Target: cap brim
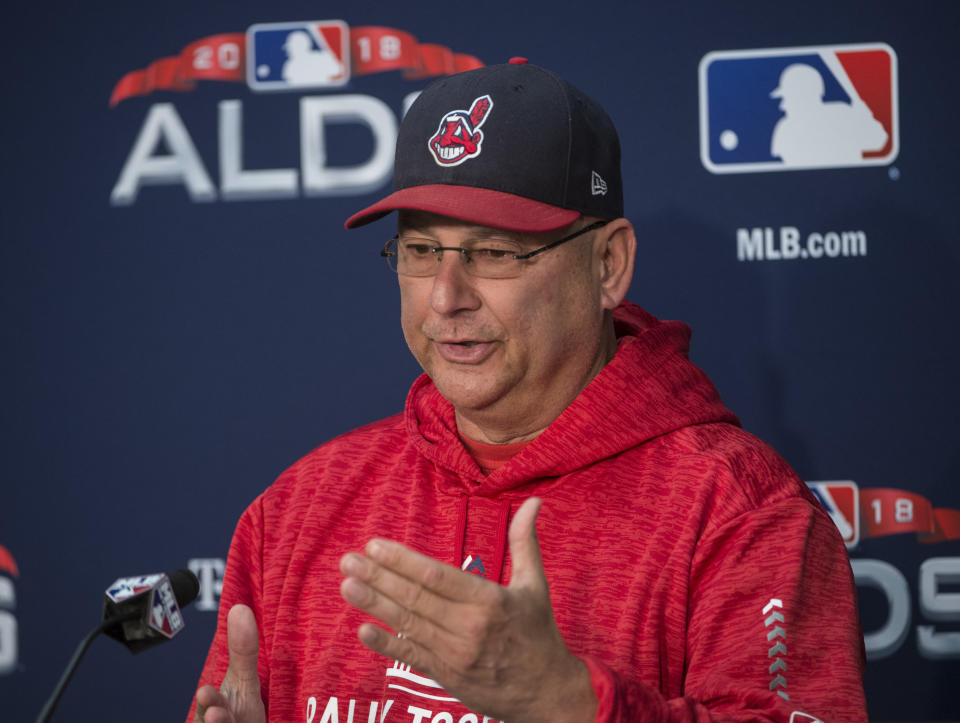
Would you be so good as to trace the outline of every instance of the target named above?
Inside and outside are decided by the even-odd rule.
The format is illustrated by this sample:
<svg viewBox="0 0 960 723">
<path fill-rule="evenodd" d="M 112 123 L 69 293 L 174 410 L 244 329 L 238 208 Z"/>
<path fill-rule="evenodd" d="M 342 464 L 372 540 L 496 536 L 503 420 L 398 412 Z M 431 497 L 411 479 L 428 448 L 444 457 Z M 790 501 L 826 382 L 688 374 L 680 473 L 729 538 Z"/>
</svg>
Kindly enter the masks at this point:
<svg viewBox="0 0 960 723">
<path fill-rule="evenodd" d="M 458 219 L 485 226 L 520 232 L 543 232 L 556 230 L 568 226 L 581 215 L 579 211 L 561 208 L 504 192 L 474 187 L 439 184 L 433 184 L 407 188 L 395 192 L 376 203 L 351 216 L 344 224 L 347 229 L 355 228 L 379 219 L 392 211 L 401 209 L 424 211 Z"/>
</svg>

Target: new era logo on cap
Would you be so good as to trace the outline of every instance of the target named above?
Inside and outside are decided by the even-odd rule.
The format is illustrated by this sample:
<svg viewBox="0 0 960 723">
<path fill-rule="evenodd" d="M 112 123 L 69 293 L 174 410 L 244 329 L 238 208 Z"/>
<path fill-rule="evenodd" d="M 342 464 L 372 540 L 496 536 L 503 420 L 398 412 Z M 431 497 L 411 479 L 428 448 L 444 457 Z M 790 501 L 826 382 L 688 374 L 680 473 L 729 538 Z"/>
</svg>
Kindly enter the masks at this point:
<svg viewBox="0 0 960 723">
<path fill-rule="evenodd" d="M 592 171 L 591 176 L 591 191 L 592 195 L 606 195 L 607 191 L 607 185 L 603 178 L 596 171 Z"/>
</svg>

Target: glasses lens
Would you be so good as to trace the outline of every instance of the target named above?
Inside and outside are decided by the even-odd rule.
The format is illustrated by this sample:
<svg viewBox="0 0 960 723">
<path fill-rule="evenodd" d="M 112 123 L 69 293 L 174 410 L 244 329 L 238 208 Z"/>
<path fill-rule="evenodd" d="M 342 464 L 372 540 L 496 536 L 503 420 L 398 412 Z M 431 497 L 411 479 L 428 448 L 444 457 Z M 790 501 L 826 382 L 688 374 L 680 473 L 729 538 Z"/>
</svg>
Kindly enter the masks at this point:
<svg viewBox="0 0 960 723">
<path fill-rule="evenodd" d="M 519 246 L 510 242 L 498 240 L 483 240 L 470 247 L 468 251 L 467 270 L 474 275 L 486 278 L 507 278 L 519 275 L 521 268 L 522 261 L 515 258 L 522 250 Z"/>
<path fill-rule="evenodd" d="M 444 251 L 458 255 L 465 271 L 474 276 L 486 278 L 511 278 L 520 274 L 523 261 L 516 258 L 522 250 L 519 245 L 506 240 L 488 239 L 479 240 L 462 247 L 442 247 L 432 240 L 413 237 L 391 239 L 382 253 L 386 258 L 391 269 L 402 275 L 423 277 L 437 275 Z"/>
<path fill-rule="evenodd" d="M 400 274 L 415 276 L 429 276 L 436 273 L 439 259 L 435 250 L 437 245 L 424 239 L 410 238 L 398 240 L 396 260 L 396 269 Z"/>
</svg>

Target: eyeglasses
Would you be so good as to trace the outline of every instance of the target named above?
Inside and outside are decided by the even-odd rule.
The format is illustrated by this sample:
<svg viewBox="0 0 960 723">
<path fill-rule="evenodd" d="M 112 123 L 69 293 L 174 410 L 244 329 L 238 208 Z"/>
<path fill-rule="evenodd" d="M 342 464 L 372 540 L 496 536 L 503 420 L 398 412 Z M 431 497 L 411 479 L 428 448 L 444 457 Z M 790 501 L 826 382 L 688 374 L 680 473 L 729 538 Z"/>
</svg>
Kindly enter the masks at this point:
<svg viewBox="0 0 960 723">
<path fill-rule="evenodd" d="M 520 245 L 507 239 L 477 239 L 462 247 L 444 247 L 429 239 L 397 235 L 389 240 L 379 255 L 385 257 L 390 268 L 401 275 L 417 277 L 429 277 L 437 274 L 444 250 L 459 253 L 463 267 L 470 275 L 482 278 L 514 278 L 521 274 L 524 261 L 605 225 L 607 221 L 598 221 L 558 240 L 524 254 Z"/>
</svg>

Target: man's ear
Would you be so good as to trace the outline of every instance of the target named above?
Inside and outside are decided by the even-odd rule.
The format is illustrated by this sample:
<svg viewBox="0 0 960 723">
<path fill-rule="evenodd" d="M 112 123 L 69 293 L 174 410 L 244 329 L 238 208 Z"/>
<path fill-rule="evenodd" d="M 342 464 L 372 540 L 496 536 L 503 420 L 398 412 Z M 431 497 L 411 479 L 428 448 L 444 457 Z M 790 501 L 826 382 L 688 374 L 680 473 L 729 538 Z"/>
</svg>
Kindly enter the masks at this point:
<svg viewBox="0 0 960 723">
<path fill-rule="evenodd" d="M 598 230 L 594 248 L 600 259 L 600 290 L 603 307 L 608 310 L 616 308 L 625 297 L 629 288 L 633 275 L 636 246 L 636 239 L 633 225 L 625 218 L 619 218 L 609 222 Z"/>
</svg>

